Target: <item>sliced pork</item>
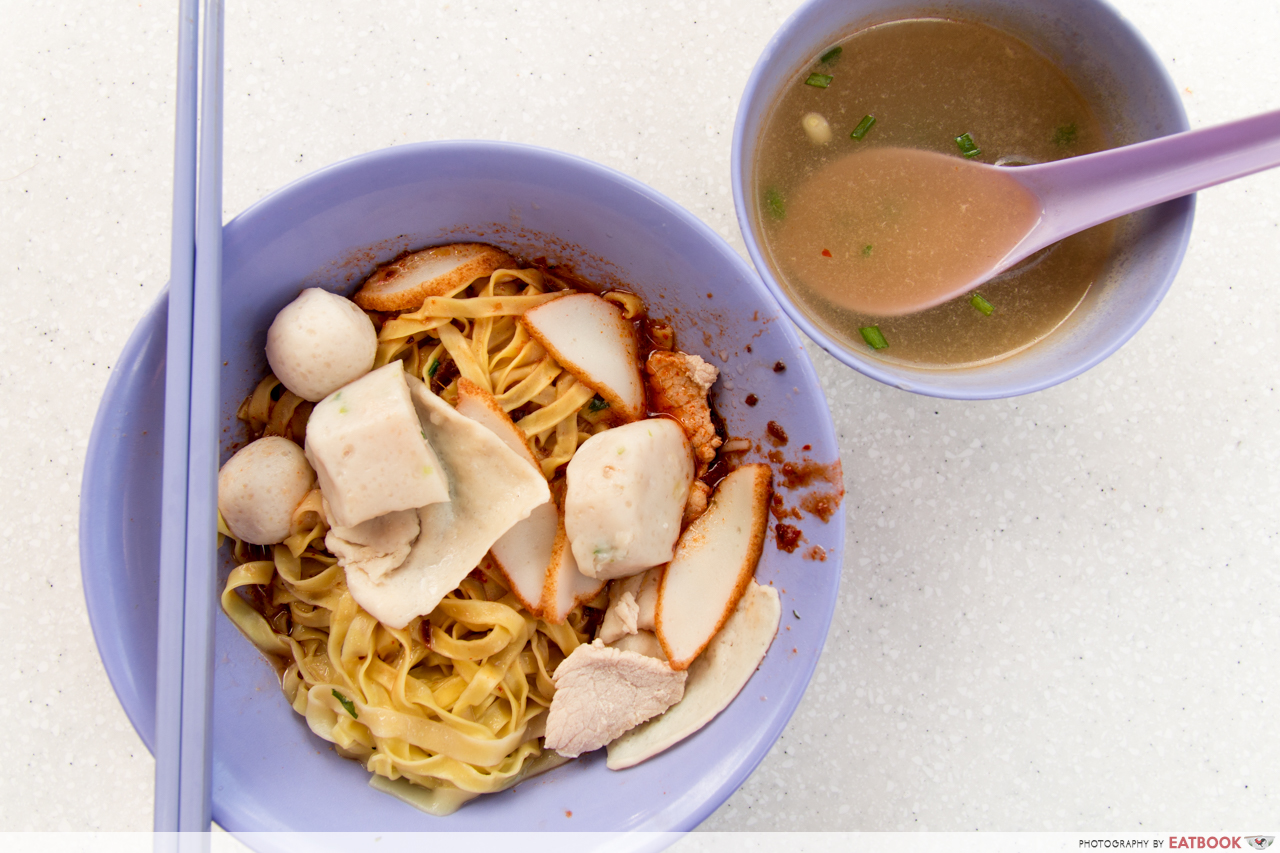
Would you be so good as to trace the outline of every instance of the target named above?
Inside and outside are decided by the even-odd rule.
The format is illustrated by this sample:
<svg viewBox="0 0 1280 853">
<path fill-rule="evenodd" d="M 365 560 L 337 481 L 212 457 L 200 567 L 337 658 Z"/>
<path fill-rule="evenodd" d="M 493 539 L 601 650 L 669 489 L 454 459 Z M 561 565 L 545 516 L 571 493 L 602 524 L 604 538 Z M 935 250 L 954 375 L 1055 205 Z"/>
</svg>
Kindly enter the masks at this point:
<svg viewBox="0 0 1280 853">
<path fill-rule="evenodd" d="M 597 639 L 593 644 L 578 646 L 557 668 L 553 680 L 557 689 L 549 710 L 544 745 L 567 758 L 600 748 L 637 725 L 665 711 L 682 698 L 686 673 L 673 671 L 665 662 L 640 653 L 609 648 Z"/>
</svg>

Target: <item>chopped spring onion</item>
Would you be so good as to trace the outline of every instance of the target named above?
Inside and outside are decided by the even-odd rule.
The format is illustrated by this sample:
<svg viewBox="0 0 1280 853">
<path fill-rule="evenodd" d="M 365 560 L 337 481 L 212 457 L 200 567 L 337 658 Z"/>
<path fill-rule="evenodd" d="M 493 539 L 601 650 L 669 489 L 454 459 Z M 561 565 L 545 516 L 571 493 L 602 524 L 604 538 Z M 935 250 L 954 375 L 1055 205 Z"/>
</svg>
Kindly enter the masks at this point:
<svg viewBox="0 0 1280 853">
<path fill-rule="evenodd" d="M 606 401 L 597 395 L 590 400 L 588 406 L 588 411 L 592 413 L 596 413 L 608 408 L 610 404 Z"/>
<path fill-rule="evenodd" d="M 967 158 L 974 158 L 982 152 L 968 132 L 954 138 L 963 156 Z"/>
<path fill-rule="evenodd" d="M 765 203 L 768 210 L 772 217 L 777 220 L 781 220 L 785 218 L 786 213 L 785 204 L 782 196 L 776 189 L 768 188 L 765 194 Z"/>
<path fill-rule="evenodd" d="M 978 293 L 974 293 L 969 300 L 971 305 L 985 315 L 989 316 L 994 312 L 994 307 L 991 303 Z"/>
<path fill-rule="evenodd" d="M 871 244 L 866 244 L 862 249 L 862 253 L 863 257 L 870 257 L 874 248 Z"/>
<path fill-rule="evenodd" d="M 833 80 L 833 76 L 814 72 L 810 74 L 805 81 L 806 85 L 824 89 L 828 87 Z"/>
<path fill-rule="evenodd" d="M 346 711 L 350 714 L 353 719 L 359 719 L 353 702 L 337 690 L 333 688 L 332 694 L 340 703 Z"/>
<path fill-rule="evenodd" d="M 867 114 L 863 118 L 851 133 L 850 138 L 861 141 L 874 125 L 876 121 L 873 115 Z"/>
<path fill-rule="evenodd" d="M 831 64 L 837 61 L 840 57 L 842 53 L 842 46 L 834 46 L 820 57 L 820 62 L 826 64 Z"/>
<path fill-rule="evenodd" d="M 860 332 L 866 343 L 874 349 L 880 350 L 888 347 L 888 343 L 877 325 L 861 327 Z"/>
<path fill-rule="evenodd" d="M 432 362 L 428 369 L 428 378 L 433 379 L 440 367 L 440 361 L 437 359 Z"/>
</svg>

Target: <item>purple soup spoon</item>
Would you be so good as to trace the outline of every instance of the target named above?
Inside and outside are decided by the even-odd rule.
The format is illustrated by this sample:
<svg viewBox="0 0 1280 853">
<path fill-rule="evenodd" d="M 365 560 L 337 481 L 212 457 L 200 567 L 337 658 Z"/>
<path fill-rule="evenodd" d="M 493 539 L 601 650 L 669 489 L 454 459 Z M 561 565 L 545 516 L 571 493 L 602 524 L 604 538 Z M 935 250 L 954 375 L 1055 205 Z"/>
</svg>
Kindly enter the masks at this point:
<svg viewBox="0 0 1280 853">
<path fill-rule="evenodd" d="M 1105 151 L 1037 165 L 1001 167 L 966 161 L 967 167 L 1011 178 L 1035 196 L 1041 207 L 1040 217 L 1000 259 L 980 275 L 933 283 L 910 294 L 900 294 L 901 303 L 910 302 L 914 311 L 928 309 L 969 291 L 1040 250 L 1068 236 L 1117 217 L 1222 183 L 1280 165 L 1280 110 L 1212 127 L 1189 131 Z M 906 309 L 886 313 L 910 313 Z"/>
</svg>

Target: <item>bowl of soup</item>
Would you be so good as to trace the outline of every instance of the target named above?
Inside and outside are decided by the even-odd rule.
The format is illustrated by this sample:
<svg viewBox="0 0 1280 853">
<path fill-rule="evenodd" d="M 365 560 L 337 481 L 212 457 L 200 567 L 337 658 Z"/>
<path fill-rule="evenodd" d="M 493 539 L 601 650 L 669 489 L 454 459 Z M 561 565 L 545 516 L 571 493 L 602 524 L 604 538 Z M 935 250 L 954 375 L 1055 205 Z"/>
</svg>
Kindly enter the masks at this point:
<svg viewBox="0 0 1280 853">
<path fill-rule="evenodd" d="M 749 254 L 766 285 L 800 329 L 839 361 L 876 380 L 915 393 L 959 399 L 991 399 L 1030 393 L 1067 380 L 1101 361 L 1125 343 L 1152 314 L 1175 277 L 1190 236 L 1195 198 L 1185 197 L 1090 229 L 1053 245 L 962 296 L 926 310 L 903 314 L 872 313 L 841 293 L 895 277 L 932 274 L 928 260 L 968 231 L 947 227 L 967 210 L 962 202 L 947 216 L 936 215 L 947 199 L 929 180 L 888 182 L 881 161 L 894 150 L 914 149 L 1008 167 L 1060 160 L 1187 130 L 1188 124 L 1179 97 L 1159 59 L 1134 28 L 1109 6 L 1095 0 L 1064 4 L 1048 0 L 964 0 L 935 4 L 906 0 L 813 1 L 800 8 L 773 37 L 752 72 L 739 108 L 733 141 L 732 178 L 737 213 Z"/>
</svg>

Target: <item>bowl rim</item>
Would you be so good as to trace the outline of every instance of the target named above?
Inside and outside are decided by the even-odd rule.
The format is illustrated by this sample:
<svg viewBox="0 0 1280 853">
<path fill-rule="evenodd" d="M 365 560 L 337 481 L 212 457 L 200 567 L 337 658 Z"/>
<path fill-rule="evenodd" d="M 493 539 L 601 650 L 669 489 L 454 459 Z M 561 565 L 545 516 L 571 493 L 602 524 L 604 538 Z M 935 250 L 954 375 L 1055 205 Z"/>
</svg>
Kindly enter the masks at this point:
<svg viewBox="0 0 1280 853">
<path fill-rule="evenodd" d="M 829 0 L 805 0 L 776 31 L 754 64 L 739 101 L 732 137 L 730 177 L 736 216 L 746 249 L 760 277 L 783 311 L 814 343 L 845 366 L 889 386 L 930 397 L 963 400 L 986 400 L 1013 397 L 1040 391 L 1074 378 L 1102 362 L 1128 342 L 1155 312 L 1176 277 L 1189 245 L 1195 210 L 1195 193 L 1161 205 L 1169 209 L 1181 208 L 1170 264 L 1151 294 L 1125 322 L 1116 325 L 1106 341 L 1081 360 L 1069 362 L 1059 359 L 1040 378 L 1017 382 L 994 382 L 985 387 L 957 387 L 933 377 L 945 377 L 952 370 L 919 368 L 898 370 L 892 365 L 870 358 L 837 343 L 799 308 L 776 279 L 753 233 L 748 212 L 746 163 L 743 156 L 747 133 L 746 120 L 749 105 L 755 101 L 768 78 L 774 55 L 795 30 L 802 29 L 813 9 Z M 1153 78 L 1175 106 L 1172 133 L 1189 130 L 1187 114 L 1168 70 L 1142 34 L 1106 0 L 1076 0 L 1082 4 L 1090 3 L 1111 19 L 1111 23 L 1134 43 L 1153 72 Z M 970 377 L 985 366 L 964 369 Z"/>
<path fill-rule="evenodd" d="M 106 603 L 121 597 L 110 588 L 113 575 L 93 567 L 125 557 L 112 549 L 123 533 L 108 529 L 111 518 L 99 497 L 112 489 L 111 466 L 128 455 L 117 431 L 124 415 L 117 399 L 157 339 L 163 340 L 168 290 L 166 286 L 129 336 L 101 399 L 90 437 L 82 483 L 79 524 L 82 583 L 93 634 L 110 682 L 133 726 L 148 749 L 154 751 L 154 714 L 146 706 L 146 692 L 134 677 L 138 662 L 128 659 L 123 641 L 111 630 L 117 617 Z M 711 227 L 671 199 L 637 179 L 602 164 L 577 155 L 529 144 L 486 140 L 443 140 L 404 144 L 353 155 L 301 176 L 262 196 L 223 226 L 229 242 L 238 229 L 252 226 L 254 217 L 279 205 L 290 206 L 340 173 L 373 168 L 406 159 L 479 152 L 497 156 L 511 155 L 582 172 L 624 192 L 635 192 L 682 224 L 715 255 L 715 265 L 731 268 L 755 293 L 763 308 L 777 303 L 748 263 Z M 643 826 L 639 829 L 684 832 L 697 826 L 739 788 L 777 741 L 807 691 L 822 651 L 838 597 L 846 530 L 843 511 L 828 528 L 835 553 L 827 562 L 829 579 L 820 589 L 826 597 L 824 611 L 813 613 L 814 621 L 822 626 L 816 646 L 807 660 L 792 661 L 800 677 L 779 700 L 745 760 L 704 794 L 697 805 L 670 816 L 678 819 L 670 826 Z M 781 342 L 792 354 L 795 384 L 819 391 L 819 405 L 828 415 L 818 429 L 820 440 L 838 455 L 839 446 L 818 376 L 799 336 L 787 323 L 775 323 Z M 235 833 L 251 833 L 257 828 L 245 826 L 215 802 L 214 820 Z M 664 846 L 672 839 L 645 838 L 643 830 L 632 840 L 641 847 Z M 770 310 L 774 318 L 783 316 L 776 306 Z"/>
</svg>

